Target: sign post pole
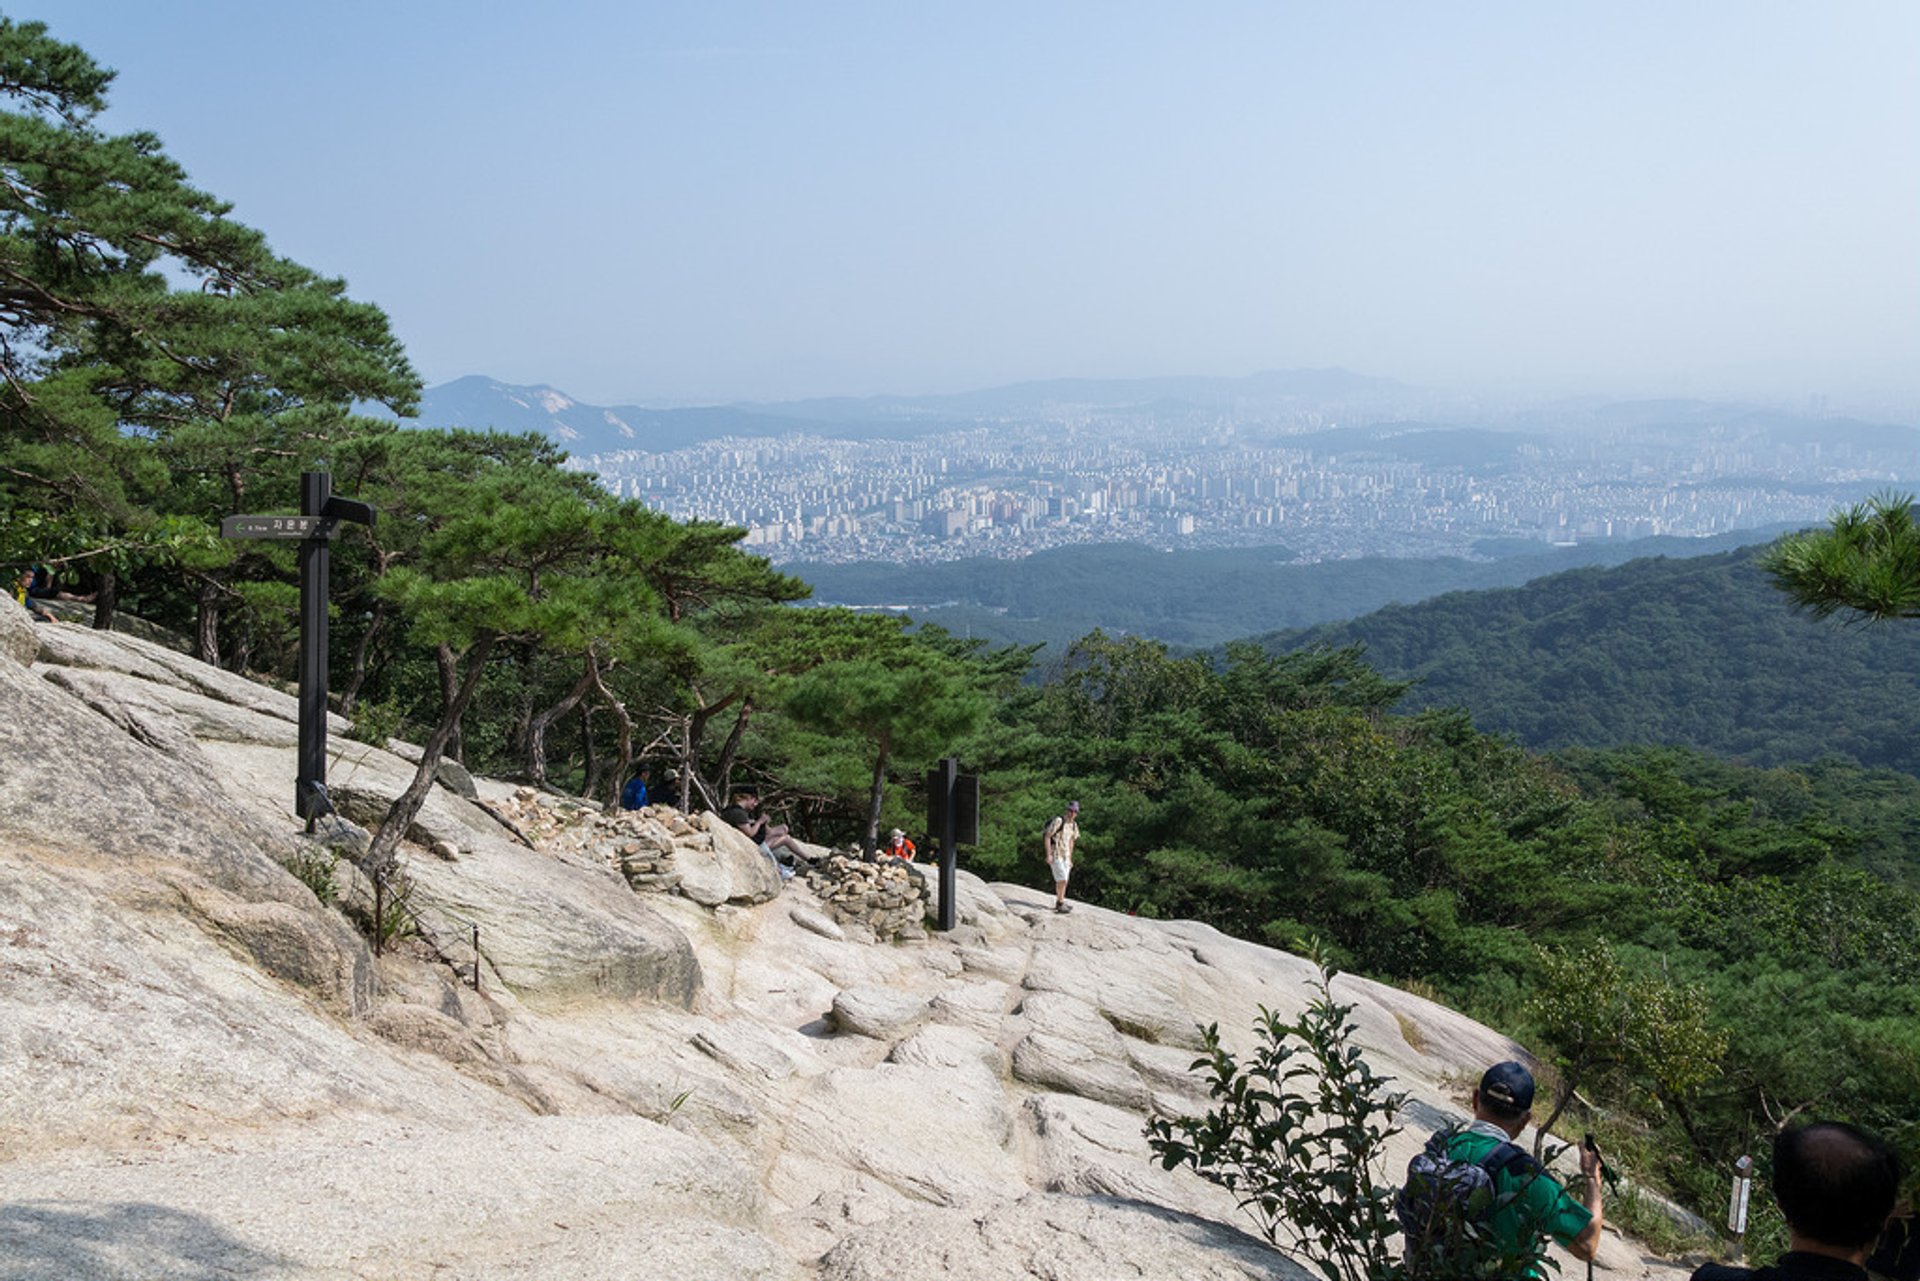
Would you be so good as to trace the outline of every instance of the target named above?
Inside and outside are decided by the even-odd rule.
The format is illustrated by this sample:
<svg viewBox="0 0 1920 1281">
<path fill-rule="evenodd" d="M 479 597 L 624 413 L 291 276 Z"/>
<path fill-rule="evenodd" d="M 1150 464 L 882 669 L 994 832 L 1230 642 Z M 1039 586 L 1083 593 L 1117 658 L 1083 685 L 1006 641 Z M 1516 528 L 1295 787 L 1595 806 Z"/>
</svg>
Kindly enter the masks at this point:
<svg viewBox="0 0 1920 1281">
<path fill-rule="evenodd" d="M 222 538 L 299 540 L 300 624 L 297 701 L 299 728 L 296 762 L 295 812 L 313 833 L 319 817 L 333 810 L 325 789 L 329 654 L 330 541 L 337 521 L 346 520 L 372 525 L 375 513 L 369 505 L 332 495 L 330 472 L 306 471 L 301 476 L 301 514 L 296 517 L 269 515 L 235 515 L 222 519 Z"/>
<path fill-rule="evenodd" d="M 954 929 L 957 852 L 957 817 L 954 793 L 958 772 L 957 762 L 953 757 L 942 758 L 935 770 L 940 782 L 941 852 L 937 928 L 944 932 Z"/>
<path fill-rule="evenodd" d="M 1742 1155 L 1735 1163 L 1735 1171 L 1727 1225 L 1733 1237 L 1733 1258 L 1737 1263 L 1744 1255 L 1744 1239 L 1747 1229 L 1753 1162 L 1751 1155 Z"/>
<path fill-rule="evenodd" d="M 295 802 L 296 814 L 307 821 L 307 831 L 314 832 L 317 819 L 331 808 L 325 793 L 328 676 L 330 633 L 328 609 L 330 582 L 330 527 L 323 528 L 301 541 L 299 549 L 300 590 L 299 683 L 298 689 L 299 729 Z M 332 489 L 328 472 L 308 471 L 301 477 L 301 515 L 322 517 Z"/>
</svg>

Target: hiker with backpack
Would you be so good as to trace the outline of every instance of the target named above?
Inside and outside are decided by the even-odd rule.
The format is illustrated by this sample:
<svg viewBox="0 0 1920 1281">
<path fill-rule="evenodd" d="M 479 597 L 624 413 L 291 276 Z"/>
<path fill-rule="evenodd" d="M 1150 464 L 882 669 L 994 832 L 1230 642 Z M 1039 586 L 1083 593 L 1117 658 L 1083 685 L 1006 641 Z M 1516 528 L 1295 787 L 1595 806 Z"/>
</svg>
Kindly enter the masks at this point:
<svg viewBox="0 0 1920 1281">
<path fill-rule="evenodd" d="M 1597 1253 L 1603 1224 L 1599 1152 L 1589 1144 L 1579 1150 L 1584 1185 L 1578 1201 L 1516 1141 L 1532 1120 L 1533 1075 L 1520 1062 L 1506 1061 L 1488 1068 L 1472 1096 L 1473 1122 L 1462 1130 L 1441 1132 L 1409 1164 L 1407 1180 L 1396 1201 L 1410 1271 L 1414 1276 L 1441 1278 L 1508 1276 L 1542 1277 L 1543 1238 L 1550 1235 L 1578 1259 L 1591 1261 Z"/>
<path fill-rule="evenodd" d="M 1072 910 L 1066 901 L 1067 882 L 1071 873 L 1073 852 L 1079 833 L 1077 821 L 1081 804 L 1076 800 L 1070 802 L 1063 813 L 1050 819 L 1043 830 L 1042 841 L 1042 855 L 1048 864 L 1056 892 L 1055 913 L 1066 914 Z"/>
</svg>

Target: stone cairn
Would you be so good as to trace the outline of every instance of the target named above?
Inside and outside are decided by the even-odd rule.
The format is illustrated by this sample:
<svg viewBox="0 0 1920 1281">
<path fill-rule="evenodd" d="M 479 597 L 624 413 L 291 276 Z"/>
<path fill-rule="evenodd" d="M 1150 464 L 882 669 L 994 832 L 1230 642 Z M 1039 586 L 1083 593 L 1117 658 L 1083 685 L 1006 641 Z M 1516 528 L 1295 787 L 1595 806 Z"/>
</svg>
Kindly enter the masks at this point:
<svg viewBox="0 0 1920 1281">
<path fill-rule="evenodd" d="M 857 854 L 836 852 L 811 867 L 805 877 L 807 885 L 817 894 L 833 919 L 839 924 L 864 924 L 880 940 L 924 938 L 928 901 L 919 869 L 894 858 L 883 858 L 876 862 L 864 862 Z"/>
<path fill-rule="evenodd" d="M 650 805 L 640 810 L 609 813 L 588 802 L 545 794 L 524 785 L 498 811 L 532 845 L 543 852 L 601 858 L 619 872 L 636 892 L 671 893 L 683 879 L 676 860 L 678 850 L 711 851 L 714 838 L 670 805 Z M 802 879 L 837 924 L 851 927 L 848 937 L 886 941 L 923 938 L 930 899 L 920 868 L 891 858 L 866 863 L 856 851 L 824 851 L 804 868 Z"/>
<path fill-rule="evenodd" d="M 676 847 L 711 850 L 713 836 L 695 827 L 684 814 L 668 805 L 651 805 L 636 811 L 607 812 L 589 802 L 550 796 L 523 785 L 503 808 L 503 813 L 535 848 L 551 853 L 571 853 L 602 858 L 628 881 L 636 891 L 670 892 L 682 879 L 673 861 Z"/>
</svg>

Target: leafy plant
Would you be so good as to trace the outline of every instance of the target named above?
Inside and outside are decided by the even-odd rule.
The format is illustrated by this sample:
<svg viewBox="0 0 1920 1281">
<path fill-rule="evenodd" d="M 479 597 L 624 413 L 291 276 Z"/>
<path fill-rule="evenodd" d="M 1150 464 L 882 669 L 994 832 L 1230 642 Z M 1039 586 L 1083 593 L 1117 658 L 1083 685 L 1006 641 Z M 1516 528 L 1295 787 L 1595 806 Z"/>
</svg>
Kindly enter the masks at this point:
<svg viewBox="0 0 1920 1281">
<path fill-rule="evenodd" d="M 381 868 L 374 872 L 377 893 L 374 907 L 369 918 L 369 930 L 376 955 L 395 940 L 417 932 L 418 924 L 411 902 L 416 886 L 406 874 L 396 868 Z"/>
<path fill-rule="evenodd" d="M 322 905 L 331 906 L 339 899 L 339 888 L 336 873 L 337 857 L 328 849 L 304 846 L 294 853 L 285 865 L 287 870 L 311 890 Z"/>
<path fill-rule="evenodd" d="M 389 699 L 374 703 L 362 702 L 356 709 L 354 720 L 345 735 L 355 741 L 384 748 L 388 740 L 397 733 L 404 719 L 403 712 L 398 699 Z"/>
<path fill-rule="evenodd" d="M 1659 975 L 1635 973 L 1604 938 L 1581 950 L 1540 948 L 1539 957 L 1543 978 L 1531 1008 L 1552 1048 L 1560 1079 L 1551 1110 L 1538 1128 L 1534 1156 L 1580 1086 L 1595 1081 L 1618 1089 L 1637 1082 L 1651 1088 L 1658 1097 L 1676 1102 L 1717 1075 L 1728 1044 L 1726 1034 L 1712 1025 L 1708 998 L 1701 988 Z"/>
<path fill-rule="evenodd" d="M 1150 1148 L 1164 1169 L 1185 1167 L 1230 1190 L 1276 1248 L 1312 1264 L 1331 1281 L 1382 1281 L 1407 1275 L 1389 1240 L 1397 1233 L 1392 1188 L 1376 1181 L 1375 1170 L 1406 1096 L 1386 1089 L 1391 1079 L 1374 1073 L 1353 1041 L 1352 1005 L 1335 1002 L 1330 986 L 1337 973 L 1316 950 L 1319 972 L 1307 1010 L 1291 1023 L 1264 1006 L 1255 1027 L 1260 1044 L 1244 1064 L 1221 1046 L 1217 1024 L 1203 1029 L 1205 1054 L 1192 1067 L 1206 1075 L 1215 1105 L 1205 1116 L 1150 1121 L 1147 1130 Z"/>
</svg>

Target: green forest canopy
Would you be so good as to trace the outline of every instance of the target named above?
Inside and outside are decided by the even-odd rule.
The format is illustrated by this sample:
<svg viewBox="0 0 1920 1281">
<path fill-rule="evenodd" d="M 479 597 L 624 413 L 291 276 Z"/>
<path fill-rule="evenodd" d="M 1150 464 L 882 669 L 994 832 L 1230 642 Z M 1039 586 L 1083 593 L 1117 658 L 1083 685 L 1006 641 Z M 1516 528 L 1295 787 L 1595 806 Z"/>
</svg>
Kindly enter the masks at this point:
<svg viewBox="0 0 1920 1281">
<path fill-rule="evenodd" d="M 1158 639 L 1180 647 L 1213 647 L 1242 637 L 1354 617 L 1396 602 L 1420 601 L 1443 592 L 1510 586 L 1576 566 L 1611 564 L 1656 554 L 1700 555 L 1769 539 L 1779 531 L 1749 530 L 1700 539 L 1664 537 L 1553 548 L 1532 540 L 1484 540 L 1485 559 L 1364 557 L 1303 563 L 1286 547 L 1162 551 L 1132 543 L 1065 546 L 1013 560 L 980 558 L 936 563 L 792 564 L 787 569 L 811 582 L 820 601 L 859 607 L 906 607 L 916 619 L 1001 644 L 1048 643 L 1057 653 L 1094 628 Z"/>
<path fill-rule="evenodd" d="M 1531 748 L 1677 743 L 1761 766 L 1805 762 L 1831 755 L 1920 776 L 1920 746 L 1911 729 L 1920 719 L 1920 647 L 1903 627 L 1815 618 L 1793 609 L 1761 568 L 1768 549 L 1753 547 L 1706 557 L 1640 560 L 1619 567 L 1572 570 L 1507 590 L 1451 594 L 1410 606 L 1392 606 L 1353 621 L 1259 638 L 1268 648 L 1362 644 L 1370 663 L 1394 677 L 1415 681 L 1408 707 L 1463 707 L 1483 729 L 1510 734 Z"/>
</svg>

